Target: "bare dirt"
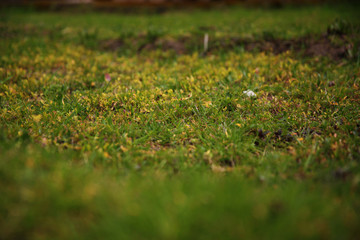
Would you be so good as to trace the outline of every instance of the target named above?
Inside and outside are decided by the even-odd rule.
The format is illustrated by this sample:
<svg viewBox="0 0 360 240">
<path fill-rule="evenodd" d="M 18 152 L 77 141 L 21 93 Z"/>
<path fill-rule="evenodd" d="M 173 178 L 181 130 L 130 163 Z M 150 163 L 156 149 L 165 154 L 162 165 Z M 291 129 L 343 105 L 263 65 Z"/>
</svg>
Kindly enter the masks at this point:
<svg viewBox="0 0 360 240">
<path fill-rule="evenodd" d="M 307 57 L 327 57 L 333 60 L 338 61 L 343 59 L 352 57 L 350 52 L 353 52 L 354 44 L 350 41 L 351 37 L 343 35 L 336 36 L 336 41 L 334 41 L 334 36 L 326 34 L 319 36 L 307 36 L 299 38 L 289 39 L 263 39 L 227 38 L 210 39 L 209 44 L 209 48 L 205 55 L 215 53 L 219 51 L 233 51 L 238 47 L 250 52 L 262 52 L 278 54 L 288 51 L 290 51 L 296 54 Z M 150 41 L 143 41 L 136 39 L 129 41 L 133 44 L 131 47 L 135 48 L 138 52 L 156 50 L 173 51 L 177 54 L 187 54 L 196 51 L 203 51 L 202 38 L 198 36 L 188 37 L 171 38 L 167 37 L 159 37 Z M 100 42 L 100 48 L 104 50 L 115 51 L 128 47 L 124 39 L 111 39 Z"/>
<path fill-rule="evenodd" d="M 272 52 L 275 54 L 279 54 L 288 51 L 299 53 L 304 56 L 311 57 L 327 57 L 333 60 L 340 60 L 349 57 L 349 51 L 353 47 L 351 43 L 347 42 L 343 36 L 341 39 L 341 44 L 334 44 L 331 40 L 329 36 L 325 35 L 317 38 L 311 36 L 288 40 L 277 39 L 269 40 L 250 41 L 246 41 L 238 40 L 237 44 L 243 45 L 245 50 L 250 51 Z"/>
</svg>

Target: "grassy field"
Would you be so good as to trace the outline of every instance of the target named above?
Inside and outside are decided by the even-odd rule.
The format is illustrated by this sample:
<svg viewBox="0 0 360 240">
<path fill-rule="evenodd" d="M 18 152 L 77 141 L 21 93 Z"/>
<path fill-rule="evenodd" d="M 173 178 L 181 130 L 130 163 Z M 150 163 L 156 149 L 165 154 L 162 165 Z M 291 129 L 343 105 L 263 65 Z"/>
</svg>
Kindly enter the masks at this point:
<svg viewBox="0 0 360 240">
<path fill-rule="evenodd" d="M 357 239 L 360 233 L 360 20 L 357 15 L 360 9 L 343 5 L 272 9 L 260 9 L 235 7 L 203 10 L 199 9 L 173 10 L 159 14 L 144 12 L 131 13 L 119 12 L 39 12 L 32 10 L 0 9 L 0 239 Z M 209 37 L 209 48 L 204 53 L 203 38 L 206 33 Z M 256 96 L 247 96 L 245 90 L 252 90 Z"/>
</svg>

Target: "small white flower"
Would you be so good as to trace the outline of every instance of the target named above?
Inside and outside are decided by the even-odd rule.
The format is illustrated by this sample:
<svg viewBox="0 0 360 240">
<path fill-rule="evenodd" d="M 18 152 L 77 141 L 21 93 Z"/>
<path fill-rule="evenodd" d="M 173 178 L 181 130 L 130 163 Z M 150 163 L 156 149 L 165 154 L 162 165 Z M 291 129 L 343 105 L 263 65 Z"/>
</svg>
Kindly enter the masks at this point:
<svg viewBox="0 0 360 240">
<path fill-rule="evenodd" d="M 249 90 L 244 91 L 242 92 L 247 95 L 249 97 L 256 97 L 256 95 L 253 91 Z"/>
</svg>

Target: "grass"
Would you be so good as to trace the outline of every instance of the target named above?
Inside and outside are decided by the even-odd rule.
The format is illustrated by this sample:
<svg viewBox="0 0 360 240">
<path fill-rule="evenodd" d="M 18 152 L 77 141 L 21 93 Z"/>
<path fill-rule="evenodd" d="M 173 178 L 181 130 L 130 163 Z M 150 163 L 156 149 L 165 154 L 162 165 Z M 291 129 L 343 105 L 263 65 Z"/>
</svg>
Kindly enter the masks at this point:
<svg viewBox="0 0 360 240">
<path fill-rule="evenodd" d="M 151 14 L 40 12 L 15 9 L 1 12 L 0 119 L 1 126 L 0 143 L 0 232 L 3 239 L 237 239 L 290 239 L 354 239 L 359 235 L 360 133 L 359 87 L 360 71 L 356 50 L 358 39 L 356 10 L 349 7 L 316 6 L 296 9 L 286 8 L 277 10 L 232 8 L 205 10 L 179 10 L 157 15 Z M 198 36 L 210 31 L 210 49 L 212 36 L 224 38 L 245 37 L 249 39 L 276 38 L 298 38 L 307 35 L 318 37 L 329 28 L 337 32 L 336 18 L 346 25 L 346 37 L 355 47 L 352 57 L 336 61 L 322 57 L 303 57 L 292 52 L 277 54 L 246 51 L 240 47 L 225 51 L 217 50 L 202 55 L 201 43 L 190 52 L 180 55 L 171 50 L 152 49 L 139 52 L 137 47 L 160 38 L 175 38 Z M 126 47 L 116 51 L 107 51 L 100 47 L 103 40 L 121 37 Z M 256 97 L 248 97 L 242 92 L 249 89 L 256 93 Z M 334 42 L 342 38 L 334 34 Z"/>
</svg>

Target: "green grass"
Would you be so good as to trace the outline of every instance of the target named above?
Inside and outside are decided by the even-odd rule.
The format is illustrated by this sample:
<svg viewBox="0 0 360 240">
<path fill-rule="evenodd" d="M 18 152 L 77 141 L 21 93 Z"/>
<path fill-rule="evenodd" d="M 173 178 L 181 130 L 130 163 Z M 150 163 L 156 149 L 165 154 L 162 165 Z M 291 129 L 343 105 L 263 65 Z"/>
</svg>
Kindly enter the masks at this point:
<svg viewBox="0 0 360 240">
<path fill-rule="evenodd" d="M 272 239 L 355 239 L 359 235 L 360 131 L 359 81 L 360 77 L 359 58 L 336 61 L 320 57 L 304 58 L 291 52 L 279 54 L 248 52 L 241 48 L 224 51 L 218 50 L 203 56 L 200 48 L 179 56 L 173 51 L 150 50 L 138 52 L 136 47 L 159 37 L 172 39 L 197 36 L 209 32 L 211 38 L 245 37 L 249 39 L 302 37 L 306 35 L 320 36 L 337 19 L 343 19 L 351 27 L 346 38 L 357 45 L 359 21 L 356 17 L 356 10 L 345 6 L 335 7 L 318 6 L 295 9 L 246 9 L 238 7 L 207 10 L 185 10 L 168 12 L 160 15 L 151 14 L 40 12 L 17 10 L 2 11 L 0 21 L 0 152 L 0 233 L 3 239 Z M 102 40 L 120 37 L 130 46 L 120 51 L 105 51 L 100 47 Z M 258 96 L 251 98 L 242 93 L 250 88 Z"/>
</svg>

